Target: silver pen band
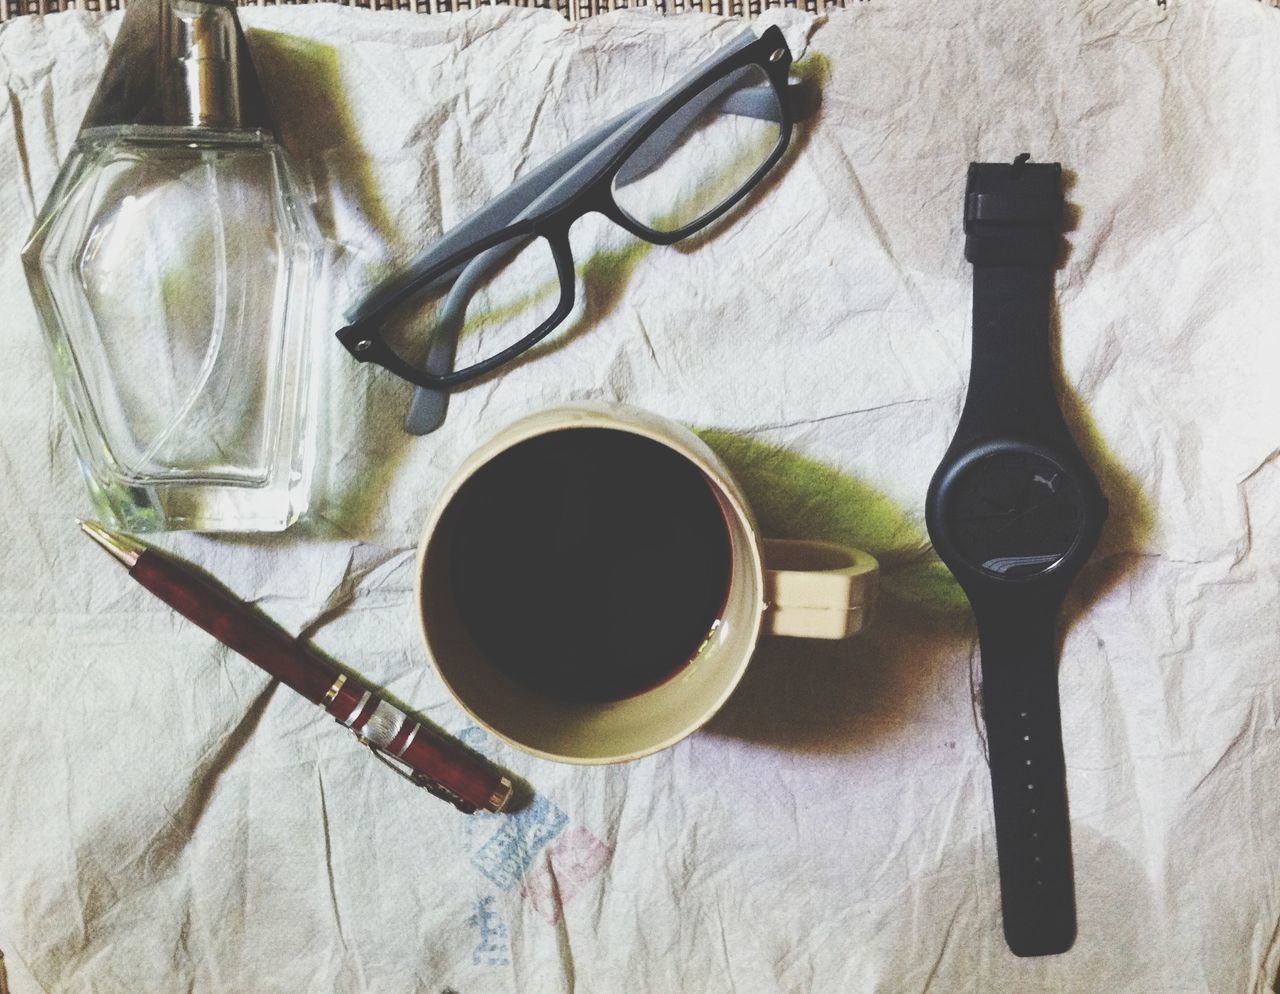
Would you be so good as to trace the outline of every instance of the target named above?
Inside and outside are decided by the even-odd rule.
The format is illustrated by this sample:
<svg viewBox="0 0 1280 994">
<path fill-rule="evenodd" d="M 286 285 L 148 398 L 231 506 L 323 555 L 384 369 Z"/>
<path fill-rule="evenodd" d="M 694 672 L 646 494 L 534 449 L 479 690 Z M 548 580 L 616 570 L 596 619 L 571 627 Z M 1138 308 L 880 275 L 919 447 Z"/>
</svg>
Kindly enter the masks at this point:
<svg viewBox="0 0 1280 994">
<path fill-rule="evenodd" d="M 405 715 L 397 708 L 383 700 L 379 700 L 376 708 L 360 732 L 370 744 L 381 749 L 386 749 L 391 742 L 399 733 L 406 719 Z"/>
<path fill-rule="evenodd" d="M 402 758 L 417 734 L 421 726 L 416 721 L 409 732 L 403 745 L 395 754 Z"/>
<path fill-rule="evenodd" d="M 366 690 L 363 695 L 348 716 L 342 723 L 355 730 L 355 724 L 359 716 L 364 709 L 371 695 L 371 691 Z"/>
</svg>

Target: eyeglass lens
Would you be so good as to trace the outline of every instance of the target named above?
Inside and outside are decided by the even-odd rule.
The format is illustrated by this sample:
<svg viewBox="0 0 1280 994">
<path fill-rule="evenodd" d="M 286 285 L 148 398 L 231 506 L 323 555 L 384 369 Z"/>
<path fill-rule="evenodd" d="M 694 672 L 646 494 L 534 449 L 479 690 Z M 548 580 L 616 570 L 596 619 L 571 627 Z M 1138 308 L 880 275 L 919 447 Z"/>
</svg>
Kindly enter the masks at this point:
<svg viewBox="0 0 1280 994">
<path fill-rule="evenodd" d="M 405 361 L 421 369 L 434 339 L 445 335 L 457 342 L 453 368 L 462 369 L 491 358 L 524 338 L 554 314 L 561 295 L 561 284 L 551 245 L 542 237 L 521 236 L 496 245 L 439 279 L 415 296 L 413 303 L 401 309 L 385 327 L 386 342 Z"/>
<path fill-rule="evenodd" d="M 612 188 L 616 204 L 636 222 L 658 233 L 670 233 L 691 225 L 739 194 L 777 147 L 782 137 L 782 112 L 777 95 L 762 67 L 750 64 L 716 80 L 680 108 L 635 149 L 615 175 Z"/>
</svg>

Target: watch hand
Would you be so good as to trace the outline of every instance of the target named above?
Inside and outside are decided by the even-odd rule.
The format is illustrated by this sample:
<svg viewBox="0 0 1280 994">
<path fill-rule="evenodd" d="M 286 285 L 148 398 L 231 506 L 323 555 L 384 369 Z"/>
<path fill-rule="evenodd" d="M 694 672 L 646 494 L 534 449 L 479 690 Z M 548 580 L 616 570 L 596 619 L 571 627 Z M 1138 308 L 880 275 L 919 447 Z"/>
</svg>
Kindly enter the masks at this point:
<svg viewBox="0 0 1280 994">
<path fill-rule="evenodd" d="M 1023 507 L 1008 517 L 1004 524 L 1010 524 L 1027 515 L 1041 510 L 1041 506 L 1034 503 Z"/>
<path fill-rule="evenodd" d="M 965 523 L 982 522 L 1007 518 L 1023 513 L 1026 509 L 1020 511 L 1015 508 L 1011 508 L 997 512 L 986 514 L 967 516 L 958 519 L 959 523 Z"/>
<path fill-rule="evenodd" d="M 1027 504 L 1031 486 L 1035 476 L 1028 475 L 1024 475 L 1022 485 L 1013 504 L 1013 508 L 1021 508 L 1025 509 Z"/>
<path fill-rule="evenodd" d="M 980 494 L 978 498 L 987 507 L 995 509 L 1003 513 L 1010 513 L 1016 509 L 1016 504 L 1012 505 L 1007 505 L 1002 501 L 988 493 Z"/>
</svg>

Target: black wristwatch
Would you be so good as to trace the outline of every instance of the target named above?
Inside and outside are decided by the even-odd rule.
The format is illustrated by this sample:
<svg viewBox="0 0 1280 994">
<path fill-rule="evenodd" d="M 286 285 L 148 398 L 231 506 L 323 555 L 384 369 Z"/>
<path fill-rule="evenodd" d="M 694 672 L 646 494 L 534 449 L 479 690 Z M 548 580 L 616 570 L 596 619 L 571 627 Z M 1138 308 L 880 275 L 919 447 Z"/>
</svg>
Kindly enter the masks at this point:
<svg viewBox="0 0 1280 994">
<path fill-rule="evenodd" d="M 968 394 L 955 436 L 932 480 L 926 503 L 927 527 L 935 549 L 963 588 L 976 616 L 981 652 L 983 712 L 987 729 L 1004 929 L 1009 948 L 1019 956 L 1049 955 L 1069 950 L 1077 931 L 1057 678 L 1057 619 L 1070 582 L 1093 551 L 1107 513 L 1107 502 L 1068 430 L 1056 399 L 1050 332 L 1053 275 L 1059 253 L 1063 202 L 1060 164 L 1030 164 L 1024 154 L 1012 163 L 971 163 L 965 200 L 966 257 L 973 265 L 973 339 Z"/>
</svg>

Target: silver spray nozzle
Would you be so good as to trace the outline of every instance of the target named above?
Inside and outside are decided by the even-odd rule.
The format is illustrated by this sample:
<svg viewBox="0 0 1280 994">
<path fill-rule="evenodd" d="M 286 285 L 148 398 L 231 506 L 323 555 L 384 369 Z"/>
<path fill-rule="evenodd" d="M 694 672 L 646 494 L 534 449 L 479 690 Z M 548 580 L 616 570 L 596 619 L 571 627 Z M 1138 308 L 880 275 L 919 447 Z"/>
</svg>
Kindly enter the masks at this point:
<svg viewBox="0 0 1280 994">
<path fill-rule="evenodd" d="M 267 107 L 232 0 L 131 0 L 99 85 L 81 129 L 111 125 L 148 124 L 183 127 L 274 130 Z"/>
</svg>

